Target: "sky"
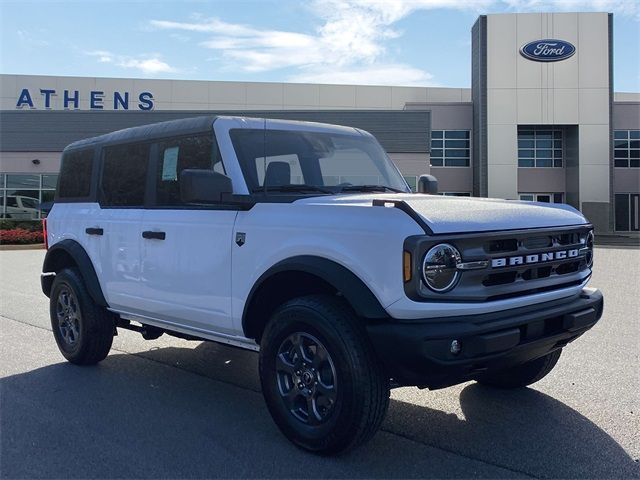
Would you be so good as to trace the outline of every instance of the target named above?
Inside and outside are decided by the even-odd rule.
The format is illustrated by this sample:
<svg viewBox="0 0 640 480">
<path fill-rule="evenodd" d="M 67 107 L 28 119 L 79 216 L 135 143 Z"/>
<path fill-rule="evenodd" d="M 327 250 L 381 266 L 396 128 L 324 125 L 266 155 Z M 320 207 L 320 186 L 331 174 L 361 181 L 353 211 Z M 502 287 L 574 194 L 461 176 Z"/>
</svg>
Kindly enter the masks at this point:
<svg viewBox="0 0 640 480">
<path fill-rule="evenodd" d="M 614 13 L 614 89 L 623 92 L 640 92 L 640 0 L 305 0 L 270 0 L 112 1 L 0 0 L 0 73 L 42 75 L 209 80 L 471 87 L 471 28 L 478 15 L 488 13 L 571 11 L 605 11 Z"/>
</svg>

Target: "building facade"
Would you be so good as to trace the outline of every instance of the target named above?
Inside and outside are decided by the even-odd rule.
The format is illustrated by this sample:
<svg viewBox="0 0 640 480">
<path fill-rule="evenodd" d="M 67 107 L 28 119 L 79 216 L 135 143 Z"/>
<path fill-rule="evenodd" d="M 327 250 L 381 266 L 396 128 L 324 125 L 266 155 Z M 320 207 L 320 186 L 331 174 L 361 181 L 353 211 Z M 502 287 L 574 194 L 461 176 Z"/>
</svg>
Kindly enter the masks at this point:
<svg viewBox="0 0 640 480">
<path fill-rule="evenodd" d="M 612 16 L 605 13 L 493 14 L 479 17 L 472 30 L 472 85 L 470 89 L 450 88 L 197 81 L 0 75 L 0 214 L 3 218 L 38 219 L 37 204 L 52 199 L 63 146 L 76 140 L 135 125 L 213 113 L 307 120 L 354 126 L 373 132 L 414 188 L 419 175 L 429 173 L 437 177 L 443 194 L 484 196 L 570 204 L 582 210 L 600 232 L 638 231 L 640 190 L 640 93 L 613 93 Z"/>
</svg>

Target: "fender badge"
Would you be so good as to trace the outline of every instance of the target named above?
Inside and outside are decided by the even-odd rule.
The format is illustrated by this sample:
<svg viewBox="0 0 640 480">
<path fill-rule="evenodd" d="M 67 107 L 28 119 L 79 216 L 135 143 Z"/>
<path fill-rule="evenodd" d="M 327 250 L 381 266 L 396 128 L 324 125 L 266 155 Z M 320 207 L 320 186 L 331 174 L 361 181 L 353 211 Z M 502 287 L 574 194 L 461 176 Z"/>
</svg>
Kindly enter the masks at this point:
<svg viewBox="0 0 640 480">
<path fill-rule="evenodd" d="M 237 232 L 235 241 L 238 246 L 242 246 L 245 244 L 246 240 L 246 234 L 242 232 Z"/>
</svg>

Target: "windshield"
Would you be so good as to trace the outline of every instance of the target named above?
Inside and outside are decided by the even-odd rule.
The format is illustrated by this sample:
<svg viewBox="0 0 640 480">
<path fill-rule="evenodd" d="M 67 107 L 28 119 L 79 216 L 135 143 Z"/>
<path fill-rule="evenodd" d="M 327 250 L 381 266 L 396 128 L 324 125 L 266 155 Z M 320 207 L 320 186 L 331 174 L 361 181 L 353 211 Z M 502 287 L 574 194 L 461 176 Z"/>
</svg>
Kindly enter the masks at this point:
<svg viewBox="0 0 640 480">
<path fill-rule="evenodd" d="M 231 129 L 230 136 L 250 192 L 269 191 L 306 193 L 311 194 L 368 191 L 409 191 L 405 181 L 379 144 L 369 136 L 362 136 L 300 131 L 249 129 Z"/>
</svg>

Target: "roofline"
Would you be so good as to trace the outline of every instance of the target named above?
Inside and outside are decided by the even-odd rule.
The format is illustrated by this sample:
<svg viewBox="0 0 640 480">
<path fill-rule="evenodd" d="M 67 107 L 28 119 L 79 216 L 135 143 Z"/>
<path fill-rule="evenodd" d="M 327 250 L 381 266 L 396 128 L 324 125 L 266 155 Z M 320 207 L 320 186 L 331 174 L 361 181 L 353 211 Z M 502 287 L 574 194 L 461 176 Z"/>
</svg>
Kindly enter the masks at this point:
<svg viewBox="0 0 640 480">
<path fill-rule="evenodd" d="M 236 115 L 206 115 L 193 117 L 154 123 L 123 129 L 97 136 L 79 140 L 68 145 L 64 150 L 71 149 L 84 148 L 90 146 L 119 143 L 129 143 L 138 140 L 151 140 L 173 136 L 180 136 L 213 131 L 213 125 L 216 120 L 222 120 L 235 123 L 235 128 L 262 128 L 265 121 L 270 122 L 269 129 L 273 129 L 274 126 L 286 126 L 293 130 L 339 133 L 343 134 L 362 135 L 361 131 L 357 128 L 324 123 L 297 120 L 275 119 L 263 117 L 255 117 Z"/>
<path fill-rule="evenodd" d="M 100 144 L 123 143 L 127 143 L 139 140 L 151 140 L 171 136 L 179 136 L 205 132 L 213 130 L 213 122 L 219 117 L 212 115 L 204 115 L 206 116 L 193 117 L 154 123 L 123 129 L 90 138 L 79 140 L 68 145 L 64 150 L 93 146 Z"/>
</svg>

